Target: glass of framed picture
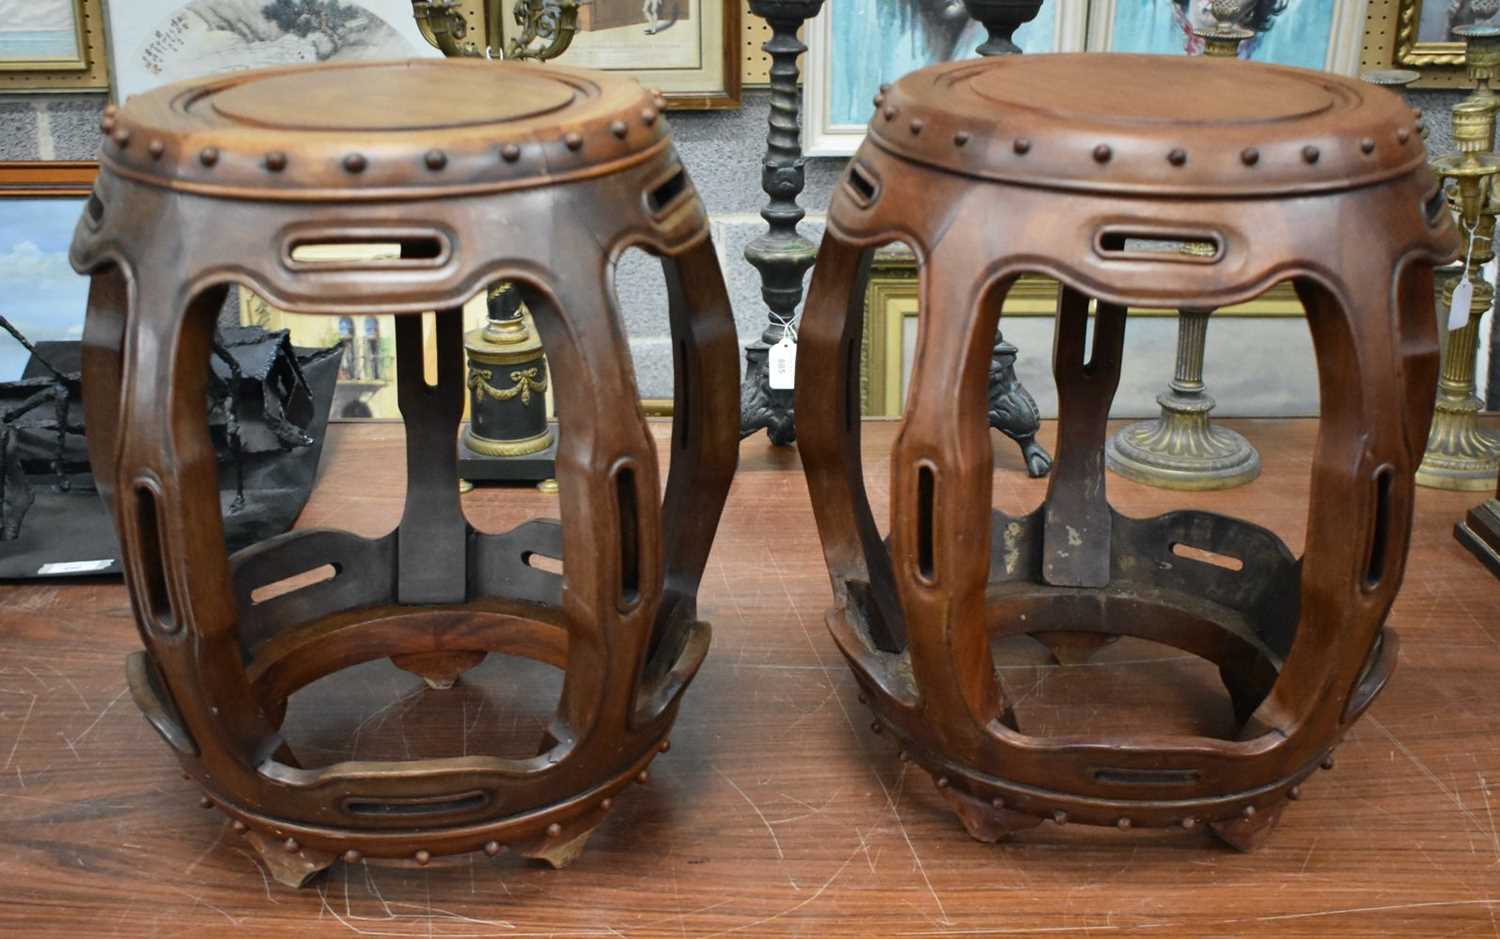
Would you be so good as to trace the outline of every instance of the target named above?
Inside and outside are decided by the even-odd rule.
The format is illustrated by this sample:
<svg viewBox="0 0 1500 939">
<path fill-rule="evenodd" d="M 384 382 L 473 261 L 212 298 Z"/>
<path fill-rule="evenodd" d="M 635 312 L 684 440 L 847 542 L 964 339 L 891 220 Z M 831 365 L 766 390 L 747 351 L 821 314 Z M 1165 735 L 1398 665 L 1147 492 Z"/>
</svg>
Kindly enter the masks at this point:
<svg viewBox="0 0 1500 939">
<path fill-rule="evenodd" d="M 370 59 L 394 59 L 441 55 L 423 37 L 413 16 L 410 0 L 104 0 L 114 95 L 117 101 L 172 81 L 263 67 Z"/>
<path fill-rule="evenodd" d="M 741 96 L 741 59 L 740 48 L 741 0 L 580 0 L 576 33 L 566 51 L 553 61 L 563 65 L 629 73 L 647 87 L 663 92 L 671 109 L 719 109 L 739 107 Z M 507 44 L 521 31 L 514 15 L 502 17 L 502 33 Z M 502 5 L 509 11 L 517 0 L 504 0 Z"/>
<path fill-rule="evenodd" d="M 0 162 L 0 297 L 4 297 L 0 311 L 31 342 L 81 339 L 90 281 L 74 272 L 68 261 L 68 247 L 93 185 L 98 166 L 90 162 Z M 0 383 L 19 379 L 29 357 L 27 350 L 5 333 L 0 333 Z"/>
<path fill-rule="evenodd" d="M 880 85 L 926 65 L 974 56 L 987 35 L 982 26 L 970 18 L 959 0 L 826 0 L 821 13 L 807 25 L 808 52 L 804 72 L 805 152 L 811 156 L 848 156 L 858 148 L 873 110 L 872 100 Z M 1013 38 L 1025 53 L 1039 53 L 1083 50 L 1087 29 L 1087 5 L 1081 0 L 1048 0 L 1035 19 L 1019 28 Z"/>
<path fill-rule="evenodd" d="M 1363 0 L 1246 0 L 1240 23 L 1256 35 L 1241 46 L 1242 58 L 1352 75 L 1359 70 L 1366 4 Z M 1089 0 L 1089 50 L 1162 54 L 1200 54 L 1202 42 L 1192 35 L 1192 29 L 1212 28 L 1216 21 L 1206 4 L 1198 0 Z M 1433 0 L 1434 5 L 1447 5 L 1447 0 Z"/>
<path fill-rule="evenodd" d="M 108 79 L 104 61 L 103 25 L 99 0 L 0 0 L 0 93 L 39 91 L 61 92 L 99 90 L 107 87 Z"/>
</svg>

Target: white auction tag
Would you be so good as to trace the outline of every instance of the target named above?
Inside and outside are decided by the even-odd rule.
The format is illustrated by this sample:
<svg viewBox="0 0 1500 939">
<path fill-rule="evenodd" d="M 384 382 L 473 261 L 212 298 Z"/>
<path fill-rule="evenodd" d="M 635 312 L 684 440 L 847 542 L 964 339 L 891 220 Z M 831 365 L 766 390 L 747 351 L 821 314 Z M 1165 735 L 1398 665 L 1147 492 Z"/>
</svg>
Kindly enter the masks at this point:
<svg viewBox="0 0 1500 939">
<path fill-rule="evenodd" d="M 109 569 L 115 562 L 111 559 L 85 561 L 50 563 L 42 565 L 37 572 L 37 576 L 50 576 L 96 572 Z"/>
<path fill-rule="evenodd" d="M 1452 296 L 1447 327 L 1450 332 L 1465 328 L 1470 318 L 1470 310 L 1474 289 L 1473 284 L 1466 274 L 1455 287 Z"/>
<path fill-rule="evenodd" d="M 773 390 L 792 390 L 795 386 L 795 372 L 796 344 L 789 336 L 784 334 L 781 340 L 769 350 L 768 358 L 769 376 L 768 386 Z"/>
</svg>

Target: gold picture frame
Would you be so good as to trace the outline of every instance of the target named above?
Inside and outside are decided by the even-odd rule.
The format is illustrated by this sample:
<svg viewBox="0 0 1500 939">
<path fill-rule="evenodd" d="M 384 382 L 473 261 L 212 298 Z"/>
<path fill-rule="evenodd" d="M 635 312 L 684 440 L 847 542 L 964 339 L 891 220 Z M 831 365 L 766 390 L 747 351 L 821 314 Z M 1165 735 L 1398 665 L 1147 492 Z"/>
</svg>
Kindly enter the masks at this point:
<svg viewBox="0 0 1500 939">
<path fill-rule="evenodd" d="M 872 264 L 865 297 L 860 384 L 861 414 L 871 418 L 892 418 L 901 416 L 905 397 L 905 340 L 907 320 L 919 315 L 920 291 L 916 257 L 903 246 L 878 250 Z M 1052 318 L 1056 316 L 1058 285 L 1050 276 L 1024 274 L 1009 291 L 1002 309 L 1003 318 L 1028 317 Z M 1216 317 L 1303 317 L 1305 313 L 1291 284 L 1283 282 L 1251 301 L 1217 310 Z M 1177 316 L 1175 309 L 1131 308 L 1128 315 L 1150 317 Z"/>
<path fill-rule="evenodd" d="M 74 53 L 64 56 L 29 56 L 21 54 L 3 55 L 4 44 L 0 41 L 0 93 L 45 93 L 102 91 L 109 87 L 104 19 L 100 0 L 65 0 L 73 16 Z"/>
<path fill-rule="evenodd" d="M 1471 88 L 1465 67 L 1464 43 L 1456 41 L 1423 39 L 1424 12 L 1429 10 L 1429 4 L 1446 5 L 1449 0 L 1368 0 L 1360 65 L 1361 71 L 1396 68 L 1414 70 L 1421 76 L 1414 86 L 1421 88 Z"/>
</svg>

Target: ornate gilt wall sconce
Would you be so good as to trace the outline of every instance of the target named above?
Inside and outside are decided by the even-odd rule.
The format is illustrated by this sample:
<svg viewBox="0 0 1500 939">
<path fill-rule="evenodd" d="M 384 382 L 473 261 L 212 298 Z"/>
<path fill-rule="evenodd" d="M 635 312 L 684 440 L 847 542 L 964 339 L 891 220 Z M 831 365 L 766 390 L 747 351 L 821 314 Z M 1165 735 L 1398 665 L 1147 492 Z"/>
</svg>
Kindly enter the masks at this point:
<svg viewBox="0 0 1500 939">
<path fill-rule="evenodd" d="M 502 36 L 504 0 L 488 0 L 485 10 L 485 33 L 483 47 L 470 38 L 468 25 L 457 0 L 413 0 L 413 15 L 425 39 L 448 57 L 474 57 L 547 60 L 562 55 L 571 43 L 577 27 L 579 0 L 515 0 L 511 14 L 521 31 L 507 43 Z"/>
</svg>

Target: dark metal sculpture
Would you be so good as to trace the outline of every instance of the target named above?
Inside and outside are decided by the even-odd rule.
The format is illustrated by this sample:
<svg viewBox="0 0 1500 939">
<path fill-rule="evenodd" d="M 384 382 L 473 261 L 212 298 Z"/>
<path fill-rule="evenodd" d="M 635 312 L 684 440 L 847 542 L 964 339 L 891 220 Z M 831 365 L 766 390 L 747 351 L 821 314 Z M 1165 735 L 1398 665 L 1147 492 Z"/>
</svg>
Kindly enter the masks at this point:
<svg viewBox="0 0 1500 939">
<path fill-rule="evenodd" d="M 801 453 L 835 597 L 828 621 L 876 722 L 932 779 L 973 837 L 989 842 L 1044 822 L 1209 830 L 1241 850 L 1256 846 L 1382 688 L 1396 663 L 1396 636 L 1384 623 L 1403 576 L 1414 502 L 1414 476 L 1427 434 L 1439 368 L 1432 267 L 1456 256 L 1459 240 L 1408 106 L 1396 96 L 1343 77 L 1253 63 L 1182 57 L 1048 55 L 935 65 L 897 81 L 835 194 L 804 317 L 797 388 Z M 1291 279 L 1308 313 L 1323 389 L 1304 554 L 1298 559 L 1270 530 L 1196 509 L 1136 520 L 1114 513 L 1107 500 L 1104 447 L 1109 409 L 1118 384 L 1128 307 L 1217 308 L 1252 298 L 1280 279 Z M 1218 665 L 1237 726 L 1219 736 L 1116 732 L 1028 735 L 991 654 L 992 641 L 1026 634 L 1048 646 L 1061 664 L 1078 663 L 1121 634 L 1168 644 Z M 995 509 L 987 411 L 988 345 L 1006 295 L 1018 278 L 1041 267 L 1063 283 L 1053 364 L 1061 401 L 1058 458 L 1043 506 L 1019 518 Z M 901 232 L 925 259 L 918 353 L 891 465 L 889 537 L 882 537 L 864 490 L 857 402 L 846 394 L 861 344 L 863 283 L 872 251 Z M 1140 235 L 1212 244 L 1209 256 L 1134 249 Z M 1347 231 L 1372 233 L 1349 253 Z"/>
<path fill-rule="evenodd" d="M 796 202 L 805 185 L 805 159 L 801 151 L 800 124 L 801 102 L 797 59 L 807 48 L 797 37 L 803 23 L 818 14 L 824 0 L 750 0 L 750 12 L 765 19 L 772 29 L 772 37 L 763 47 L 773 60 L 770 70 L 770 110 L 767 152 L 762 163 L 762 188 L 771 200 L 761 212 L 770 229 L 748 245 L 744 256 L 760 272 L 763 297 L 770 311 L 770 322 L 758 341 L 745 348 L 745 371 L 741 388 L 740 436 L 746 437 L 763 428 L 775 445 L 789 445 L 796 440 L 793 391 L 770 388 L 769 351 L 788 333 L 802 299 L 804 277 L 815 261 L 816 247 L 797 230 L 806 213 Z"/>
<path fill-rule="evenodd" d="M 162 88 L 105 111 L 99 183 L 75 234 L 70 261 L 92 278 L 84 341 L 84 400 L 92 464 L 118 525 L 133 608 L 145 648 L 126 665 L 131 695 L 190 776 L 285 884 L 301 884 L 339 859 L 426 864 L 439 855 L 509 850 L 560 866 L 574 858 L 620 796 L 664 749 L 683 694 L 706 654 L 710 633 L 694 602 L 737 460 L 736 334 L 704 209 L 672 145 L 659 101 L 632 80 L 589 71 L 515 63 L 441 59 L 248 72 Z M 215 317 L 231 279 L 293 314 L 395 316 L 397 382 L 407 453 L 405 508 L 398 528 L 374 540 L 336 529 L 299 529 L 226 556 L 204 392 Z M 558 708 L 534 754 L 522 760 L 459 752 L 446 759 L 304 768 L 280 734 L 290 694 L 352 664 L 388 658 L 436 687 L 448 686 L 492 652 L 528 657 L 567 671 Z M 466 392 L 461 304 L 495 281 L 515 283 L 547 347 L 559 420 L 560 520 L 535 519 L 499 535 L 471 527 L 460 506 L 455 446 Z M 660 257 L 668 289 L 676 382 L 671 469 L 662 490 L 655 439 L 642 415 L 611 279 L 614 259 L 630 245 Z M 395 260 L 304 261 L 297 247 L 353 241 L 401 244 Z M 434 310 L 435 385 L 425 379 L 422 313 Z M 331 566 L 331 579 L 286 581 Z M 422 99 L 420 110 L 390 109 L 389 102 Z M 548 237 L 496 238 L 496 232 L 541 232 Z M 562 561 L 561 575 L 536 558 Z"/>
</svg>

